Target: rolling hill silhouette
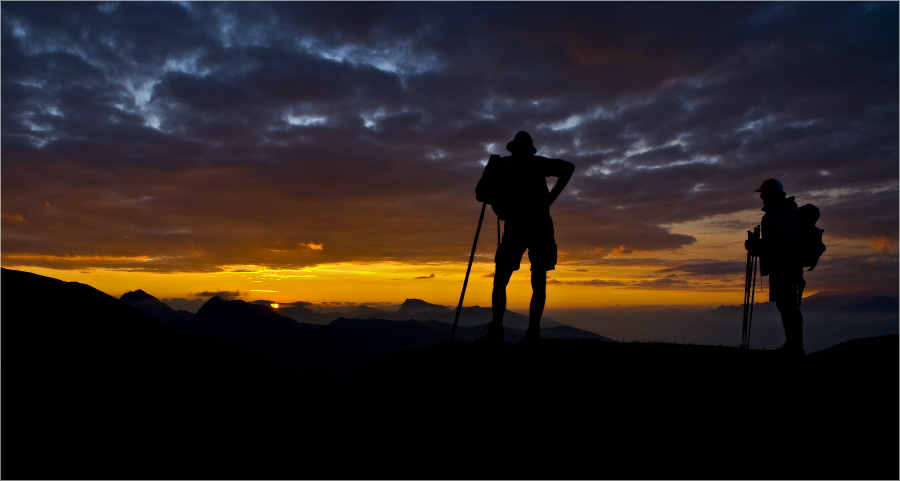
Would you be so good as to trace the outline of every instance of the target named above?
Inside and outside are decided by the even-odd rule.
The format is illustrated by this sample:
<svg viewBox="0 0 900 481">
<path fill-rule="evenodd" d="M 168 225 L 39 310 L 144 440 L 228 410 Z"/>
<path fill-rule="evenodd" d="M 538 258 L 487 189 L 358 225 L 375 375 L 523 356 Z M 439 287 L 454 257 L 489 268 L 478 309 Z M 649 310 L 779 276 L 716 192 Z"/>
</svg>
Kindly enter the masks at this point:
<svg viewBox="0 0 900 481">
<path fill-rule="evenodd" d="M 447 325 L 438 321 L 414 321 L 404 330 L 399 321 L 333 320 L 337 341 L 326 326 L 306 326 L 250 303 L 213 299 L 189 321 L 195 330 L 179 329 L 88 286 L 2 268 L 4 479 L 798 479 L 897 479 L 898 473 L 898 336 L 857 339 L 807 356 L 793 364 L 771 352 L 717 346 L 607 342 L 583 339 L 547 339 L 535 347 L 511 342 L 495 352 L 470 343 L 443 343 L 397 351 L 351 369 L 300 373 L 242 346 L 213 341 L 195 333 L 216 329 L 256 341 L 269 340 L 269 325 L 285 336 L 306 337 L 309 345 L 362 349 Z"/>
</svg>

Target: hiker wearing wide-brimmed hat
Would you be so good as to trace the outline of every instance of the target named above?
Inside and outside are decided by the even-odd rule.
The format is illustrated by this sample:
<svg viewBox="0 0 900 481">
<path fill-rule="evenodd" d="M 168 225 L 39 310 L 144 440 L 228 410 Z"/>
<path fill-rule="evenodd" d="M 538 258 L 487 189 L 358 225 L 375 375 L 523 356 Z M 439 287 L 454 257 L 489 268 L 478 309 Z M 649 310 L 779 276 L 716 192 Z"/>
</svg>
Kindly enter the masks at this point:
<svg viewBox="0 0 900 481">
<path fill-rule="evenodd" d="M 782 182 L 772 178 L 765 181 L 754 191 L 759 193 L 762 201 L 764 214 L 761 221 L 760 237 L 745 241 L 745 247 L 751 255 L 759 258 L 760 276 L 769 276 L 769 300 L 774 302 L 781 315 L 786 341 L 780 350 L 790 355 L 803 356 L 802 315 L 799 305 L 799 293 L 805 282 L 803 278 L 803 268 L 799 259 L 797 250 L 799 233 L 798 207 L 794 197 L 787 197 Z"/>
<path fill-rule="evenodd" d="M 492 155 L 476 188 L 476 199 L 491 204 L 493 210 L 504 223 L 503 235 L 495 255 L 495 271 L 492 295 L 492 319 L 482 340 L 489 342 L 503 342 L 503 317 L 506 310 L 506 288 L 514 271 L 520 268 L 521 260 L 526 250 L 531 264 L 532 295 L 529 314 L 529 323 L 525 339 L 530 342 L 540 338 L 540 320 L 545 306 L 547 271 L 555 269 L 557 259 L 557 250 L 552 219 L 548 210 L 563 190 L 574 172 L 574 165 L 568 161 L 537 156 L 532 137 L 525 131 L 519 131 L 505 148 L 513 155 L 503 157 Z M 557 181 L 552 189 L 547 187 L 546 177 L 556 177 Z"/>
<path fill-rule="evenodd" d="M 534 155 L 537 151 L 533 144 L 533 140 L 529 134 L 525 131 L 518 131 L 514 137 L 514 139 L 507 144 L 506 149 L 511 153 L 515 155 L 519 154 L 524 155 Z"/>
</svg>

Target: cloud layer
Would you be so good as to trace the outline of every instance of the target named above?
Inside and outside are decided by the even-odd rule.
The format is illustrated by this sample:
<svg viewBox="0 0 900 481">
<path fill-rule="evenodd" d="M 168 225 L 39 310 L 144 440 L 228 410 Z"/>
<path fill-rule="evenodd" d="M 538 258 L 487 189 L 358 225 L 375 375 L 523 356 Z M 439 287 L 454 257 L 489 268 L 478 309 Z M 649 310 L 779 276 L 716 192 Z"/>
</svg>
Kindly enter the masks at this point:
<svg viewBox="0 0 900 481">
<path fill-rule="evenodd" d="M 541 155 L 572 161 L 578 170 L 553 210 L 564 261 L 571 266 L 604 264 L 627 252 L 659 259 L 664 271 L 631 284 L 644 288 L 676 286 L 687 276 L 733 268 L 734 255 L 702 255 L 678 260 L 670 254 L 703 243 L 705 231 L 672 228 L 717 217 L 719 231 L 732 227 L 738 245 L 761 214 L 754 190 L 766 177 L 777 177 L 800 203 L 815 202 L 824 212 L 819 223 L 832 243 L 830 269 L 844 278 L 896 284 L 898 223 L 898 6 L 895 2 L 685 3 L 611 2 L 364 2 L 2 3 L 2 247 L 4 264 L 67 268 L 99 267 L 160 272 L 209 272 L 245 265 L 293 268 L 338 262 L 466 262 L 478 208 L 473 189 L 489 153 L 500 153 L 517 130 L 529 130 Z"/>
</svg>

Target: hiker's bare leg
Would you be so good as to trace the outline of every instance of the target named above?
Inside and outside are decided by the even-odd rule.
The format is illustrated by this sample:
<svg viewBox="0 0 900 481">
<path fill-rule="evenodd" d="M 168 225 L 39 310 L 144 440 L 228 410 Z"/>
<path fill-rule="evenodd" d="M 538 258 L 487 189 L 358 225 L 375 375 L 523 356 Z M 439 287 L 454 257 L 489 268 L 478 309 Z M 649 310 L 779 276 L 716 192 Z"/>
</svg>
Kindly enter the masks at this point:
<svg viewBox="0 0 900 481">
<path fill-rule="evenodd" d="M 785 344 L 788 348 L 803 350 L 802 324 L 803 320 L 801 312 L 795 301 L 791 300 L 792 301 L 776 302 L 776 307 L 781 315 L 786 340 Z"/>
<path fill-rule="evenodd" d="M 547 275 L 546 271 L 532 271 L 531 276 L 532 296 L 530 306 L 529 329 L 540 329 L 540 322 L 545 305 L 546 297 L 546 289 Z"/>
<path fill-rule="evenodd" d="M 493 282 L 492 301 L 492 324 L 498 323 L 501 324 L 506 310 L 507 300 L 506 289 L 513 273 L 512 270 L 497 266 L 495 270 L 495 274 Z"/>
</svg>

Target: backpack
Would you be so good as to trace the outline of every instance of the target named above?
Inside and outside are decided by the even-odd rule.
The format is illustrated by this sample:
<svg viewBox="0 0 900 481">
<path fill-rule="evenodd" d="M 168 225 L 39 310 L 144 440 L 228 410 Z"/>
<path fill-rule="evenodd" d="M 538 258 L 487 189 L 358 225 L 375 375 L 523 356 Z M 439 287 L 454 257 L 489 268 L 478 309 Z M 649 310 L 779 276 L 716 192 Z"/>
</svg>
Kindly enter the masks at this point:
<svg viewBox="0 0 900 481">
<path fill-rule="evenodd" d="M 514 217 L 531 213 L 542 206 L 546 207 L 546 198 L 549 194 L 545 178 L 539 171 L 535 159 L 515 159 L 492 154 L 476 187 L 476 199 L 491 205 L 492 209 L 499 219 L 504 221 Z"/>
<path fill-rule="evenodd" d="M 491 154 L 488 162 L 476 186 L 475 192 L 477 200 L 491 205 L 497 216 L 502 218 L 498 209 L 504 210 L 494 203 L 500 204 L 501 191 L 499 177 L 496 166 L 499 162 L 500 155 L 495 154 Z"/>
<path fill-rule="evenodd" d="M 819 209 L 815 206 L 811 204 L 805 204 L 797 209 L 798 218 L 799 246 L 798 253 L 800 260 L 801 267 L 809 267 L 809 271 L 814 269 L 819 259 L 826 249 L 823 239 L 824 230 L 817 227 L 816 223 L 820 215 Z"/>
</svg>

